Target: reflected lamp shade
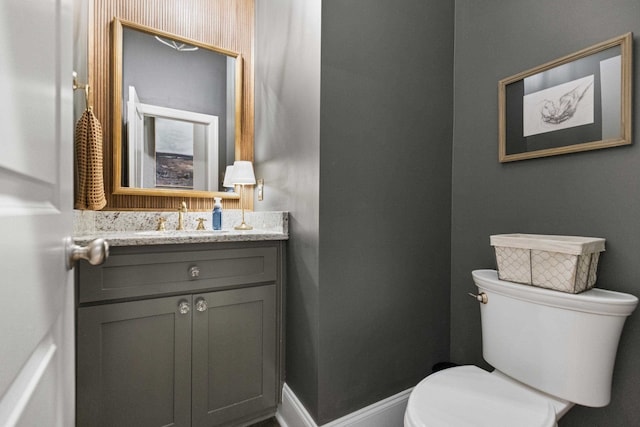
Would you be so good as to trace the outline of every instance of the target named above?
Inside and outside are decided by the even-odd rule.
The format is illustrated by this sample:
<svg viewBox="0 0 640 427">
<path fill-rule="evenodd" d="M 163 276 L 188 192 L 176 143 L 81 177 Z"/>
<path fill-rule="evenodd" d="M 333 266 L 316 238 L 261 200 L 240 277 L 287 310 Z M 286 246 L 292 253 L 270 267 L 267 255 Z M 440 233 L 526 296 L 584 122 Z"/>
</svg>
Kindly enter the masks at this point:
<svg viewBox="0 0 640 427">
<path fill-rule="evenodd" d="M 234 186 L 232 179 L 233 169 L 233 165 L 228 165 L 226 168 L 224 177 L 223 186 L 224 187 L 229 188 L 233 188 Z"/>
<path fill-rule="evenodd" d="M 231 178 L 231 183 L 235 185 L 254 185 L 256 181 L 251 161 L 235 161 L 233 166 L 233 170 Z"/>
</svg>

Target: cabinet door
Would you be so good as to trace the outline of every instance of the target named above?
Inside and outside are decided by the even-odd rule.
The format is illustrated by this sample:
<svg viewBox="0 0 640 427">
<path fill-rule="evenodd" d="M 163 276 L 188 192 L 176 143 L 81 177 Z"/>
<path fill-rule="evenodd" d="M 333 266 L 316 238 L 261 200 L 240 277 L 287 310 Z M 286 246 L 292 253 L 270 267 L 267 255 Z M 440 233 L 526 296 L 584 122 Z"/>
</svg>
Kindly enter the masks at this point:
<svg viewBox="0 0 640 427">
<path fill-rule="evenodd" d="M 194 427 L 234 425 L 260 415 L 275 411 L 277 405 L 276 344 L 276 285 L 268 285 L 234 290 L 194 295 L 193 338 L 192 414 Z M 201 301 L 207 302 L 205 308 Z"/>
<path fill-rule="evenodd" d="M 182 315 L 179 308 L 182 303 L 191 304 L 191 296 L 182 296 L 78 308 L 77 377 L 77 426 L 134 426 L 139 427 L 190 426 L 191 358 L 191 312 Z"/>
</svg>

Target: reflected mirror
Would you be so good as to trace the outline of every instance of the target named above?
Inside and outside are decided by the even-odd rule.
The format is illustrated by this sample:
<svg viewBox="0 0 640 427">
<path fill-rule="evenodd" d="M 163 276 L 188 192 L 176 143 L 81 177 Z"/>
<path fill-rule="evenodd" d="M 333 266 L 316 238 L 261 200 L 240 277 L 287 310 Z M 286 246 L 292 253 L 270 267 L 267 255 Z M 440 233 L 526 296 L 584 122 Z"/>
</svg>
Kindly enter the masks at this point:
<svg viewBox="0 0 640 427">
<path fill-rule="evenodd" d="M 234 162 L 240 139 L 242 71 L 242 59 L 240 54 L 115 18 L 113 22 L 113 94 L 114 194 L 124 194 L 195 197 L 236 196 L 222 188 L 225 166 Z"/>
</svg>

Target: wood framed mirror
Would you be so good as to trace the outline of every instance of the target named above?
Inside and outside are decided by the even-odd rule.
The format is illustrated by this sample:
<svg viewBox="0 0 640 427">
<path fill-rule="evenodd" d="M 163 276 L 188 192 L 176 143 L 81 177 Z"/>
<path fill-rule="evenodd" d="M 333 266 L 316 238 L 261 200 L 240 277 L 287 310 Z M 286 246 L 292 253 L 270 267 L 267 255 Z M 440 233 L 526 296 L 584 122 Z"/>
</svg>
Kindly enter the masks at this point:
<svg viewBox="0 0 640 427">
<path fill-rule="evenodd" d="M 224 178 L 225 166 L 240 158 L 242 119 L 243 58 L 240 53 L 221 48 L 126 20 L 115 18 L 111 25 L 112 48 L 111 115 L 113 146 L 112 169 L 113 195 L 189 197 L 194 198 L 238 198 L 237 193 L 225 192 L 222 183 Z"/>
</svg>

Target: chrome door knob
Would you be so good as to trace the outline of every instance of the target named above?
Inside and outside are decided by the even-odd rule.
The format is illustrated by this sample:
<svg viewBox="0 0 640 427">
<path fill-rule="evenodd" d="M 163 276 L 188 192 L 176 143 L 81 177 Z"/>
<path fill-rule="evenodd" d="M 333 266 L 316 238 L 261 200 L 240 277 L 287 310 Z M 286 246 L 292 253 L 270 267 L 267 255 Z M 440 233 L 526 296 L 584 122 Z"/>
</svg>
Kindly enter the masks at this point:
<svg viewBox="0 0 640 427">
<path fill-rule="evenodd" d="M 109 246 L 106 240 L 101 238 L 93 240 L 86 246 L 82 247 L 73 243 L 71 237 L 67 237 L 66 242 L 67 269 L 71 269 L 77 261 L 83 259 L 87 261 L 92 265 L 98 265 L 103 263 L 109 256 Z"/>
<path fill-rule="evenodd" d="M 190 310 L 190 306 L 188 302 L 186 301 L 181 301 L 178 306 L 179 313 L 183 315 L 184 315 L 188 314 Z"/>
<path fill-rule="evenodd" d="M 196 309 L 197 311 L 202 312 L 206 311 L 208 307 L 207 304 L 206 300 L 203 298 L 198 298 L 195 303 Z"/>
</svg>

